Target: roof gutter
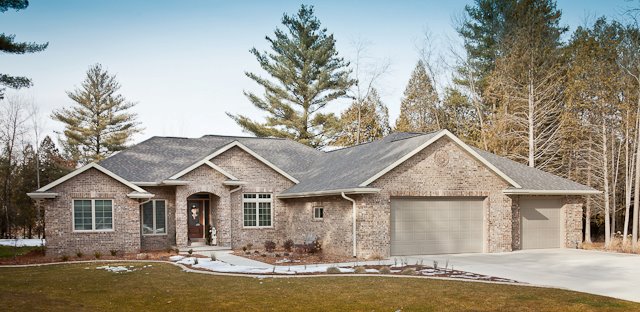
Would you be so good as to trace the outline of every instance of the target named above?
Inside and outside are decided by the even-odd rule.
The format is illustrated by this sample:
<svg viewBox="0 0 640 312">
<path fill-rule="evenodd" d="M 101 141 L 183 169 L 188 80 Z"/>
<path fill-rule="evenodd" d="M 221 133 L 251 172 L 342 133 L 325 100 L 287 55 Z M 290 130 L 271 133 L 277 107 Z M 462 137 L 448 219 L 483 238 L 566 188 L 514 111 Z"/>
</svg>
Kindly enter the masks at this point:
<svg viewBox="0 0 640 312">
<path fill-rule="evenodd" d="M 299 198 L 312 197 L 325 196 L 340 195 L 344 196 L 346 194 L 372 194 L 379 193 L 381 189 L 375 188 L 350 188 L 348 189 L 342 189 L 321 191 L 311 192 L 303 192 L 286 194 L 278 194 L 276 197 L 280 199 Z"/>
<path fill-rule="evenodd" d="M 355 259 L 357 256 L 357 234 L 356 230 L 357 208 L 356 201 L 353 199 L 345 195 L 345 192 L 341 192 L 341 196 L 345 199 L 352 202 L 352 242 L 353 247 L 352 254 Z"/>
<path fill-rule="evenodd" d="M 597 190 L 542 190 L 520 189 L 507 189 L 503 190 L 503 194 L 508 195 L 595 195 L 603 193 Z"/>
<path fill-rule="evenodd" d="M 31 192 L 33 193 L 27 193 L 27 197 L 28 195 L 30 198 L 35 200 L 40 199 L 50 199 L 54 198 L 58 196 L 58 193 L 37 192 L 36 192 Z"/>
</svg>

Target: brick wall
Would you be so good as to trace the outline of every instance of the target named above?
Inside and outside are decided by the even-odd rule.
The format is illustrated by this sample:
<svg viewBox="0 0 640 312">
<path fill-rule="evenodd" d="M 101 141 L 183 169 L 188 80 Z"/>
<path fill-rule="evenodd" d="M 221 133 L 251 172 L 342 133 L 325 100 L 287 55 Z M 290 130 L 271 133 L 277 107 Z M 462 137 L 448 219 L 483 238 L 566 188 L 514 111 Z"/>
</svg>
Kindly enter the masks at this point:
<svg viewBox="0 0 640 312">
<path fill-rule="evenodd" d="M 580 196 L 565 196 L 563 201 L 562 214 L 564 220 L 562 236 L 564 240 L 564 247 L 569 248 L 576 248 L 582 245 L 582 234 L 583 220 L 582 222 L 584 198 Z"/>
<path fill-rule="evenodd" d="M 382 190 L 379 194 L 364 197 L 359 205 L 358 225 L 359 253 L 363 256 L 380 255 L 389 257 L 390 233 L 390 201 L 393 197 L 414 196 L 423 196 L 456 197 L 465 196 L 484 197 L 486 252 L 510 251 L 512 247 L 512 199 L 502 194 L 502 190 L 506 188 L 509 184 L 449 139 L 443 137 L 369 185 Z"/>
<path fill-rule="evenodd" d="M 48 199 L 44 202 L 45 207 L 47 247 L 47 254 L 55 256 L 66 255 L 72 256 L 78 251 L 88 254 L 92 254 L 97 251 L 108 255 L 110 250 L 117 250 L 127 252 L 138 252 L 140 248 L 140 224 L 138 202 L 134 199 L 130 199 L 126 195 L 132 191 L 130 188 L 95 169 L 90 169 L 53 188 L 51 192 L 60 193 L 56 199 Z M 113 231 L 91 232 L 74 232 L 72 222 L 73 215 L 72 210 L 72 199 L 113 199 Z"/>
</svg>

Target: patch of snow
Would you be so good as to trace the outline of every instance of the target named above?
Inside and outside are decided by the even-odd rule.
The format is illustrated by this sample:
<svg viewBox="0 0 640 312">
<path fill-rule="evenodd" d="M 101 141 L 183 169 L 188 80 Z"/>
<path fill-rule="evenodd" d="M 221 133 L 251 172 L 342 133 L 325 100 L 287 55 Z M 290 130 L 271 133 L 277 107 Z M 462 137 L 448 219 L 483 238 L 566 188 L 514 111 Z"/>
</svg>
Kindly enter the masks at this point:
<svg viewBox="0 0 640 312">
<path fill-rule="evenodd" d="M 173 262 L 176 262 L 181 260 L 185 258 L 184 256 L 177 255 L 169 257 L 169 260 Z"/>
<path fill-rule="evenodd" d="M 15 246 L 19 247 L 28 246 L 34 247 L 38 246 L 42 246 L 46 241 L 41 239 L 0 239 L 0 245 L 5 246 Z"/>
<path fill-rule="evenodd" d="M 379 273 L 379 270 L 375 269 L 366 269 L 366 272 L 369 273 Z"/>
<path fill-rule="evenodd" d="M 105 266 L 96 267 L 96 269 L 110 271 L 108 272 L 117 273 L 126 273 L 131 272 L 133 271 L 124 266 L 107 266 L 109 265 Z"/>
</svg>

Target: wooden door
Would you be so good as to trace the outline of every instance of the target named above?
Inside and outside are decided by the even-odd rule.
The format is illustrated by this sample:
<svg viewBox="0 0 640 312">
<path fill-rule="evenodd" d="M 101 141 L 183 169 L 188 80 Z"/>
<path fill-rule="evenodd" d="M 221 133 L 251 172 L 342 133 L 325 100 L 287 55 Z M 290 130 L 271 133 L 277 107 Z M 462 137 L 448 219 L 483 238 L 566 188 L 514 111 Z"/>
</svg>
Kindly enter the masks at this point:
<svg viewBox="0 0 640 312">
<path fill-rule="evenodd" d="M 204 200 L 188 200 L 188 236 L 190 239 L 195 238 L 204 238 Z"/>
</svg>

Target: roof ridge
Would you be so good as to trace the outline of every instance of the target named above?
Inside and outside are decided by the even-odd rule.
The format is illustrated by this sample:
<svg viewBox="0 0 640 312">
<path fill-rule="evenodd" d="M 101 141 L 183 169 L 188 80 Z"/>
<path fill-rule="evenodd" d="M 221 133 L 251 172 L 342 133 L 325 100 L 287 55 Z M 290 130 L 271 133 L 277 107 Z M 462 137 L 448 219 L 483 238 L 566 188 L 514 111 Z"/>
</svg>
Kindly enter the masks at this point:
<svg viewBox="0 0 640 312">
<path fill-rule="evenodd" d="M 273 137 L 265 137 L 247 136 L 227 135 L 207 134 L 206 134 L 196 139 L 200 139 L 206 137 L 221 137 L 232 138 L 251 139 L 266 139 L 285 140 L 291 140 L 287 138 Z"/>
</svg>

